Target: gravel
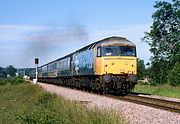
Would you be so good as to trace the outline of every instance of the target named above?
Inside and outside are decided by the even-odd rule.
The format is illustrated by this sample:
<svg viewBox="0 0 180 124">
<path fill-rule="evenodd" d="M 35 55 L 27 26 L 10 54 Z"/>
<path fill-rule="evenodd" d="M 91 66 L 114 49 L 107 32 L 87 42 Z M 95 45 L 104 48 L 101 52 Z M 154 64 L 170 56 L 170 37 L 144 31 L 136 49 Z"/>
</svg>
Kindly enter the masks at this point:
<svg viewBox="0 0 180 124">
<path fill-rule="evenodd" d="M 149 107 L 143 105 L 139 105 L 134 103 L 127 102 L 115 99 L 100 95 L 93 94 L 77 90 L 67 88 L 49 84 L 39 83 L 38 83 L 41 87 L 50 92 L 60 95 L 69 100 L 78 101 L 85 103 L 86 106 L 90 108 L 97 107 L 101 109 L 113 110 L 119 113 L 120 113 L 120 115 L 124 117 L 127 123 L 134 124 L 134 123 L 139 124 L 180 124 L 180 114 L 175 113 L 167 111 Z"/>
</svg>

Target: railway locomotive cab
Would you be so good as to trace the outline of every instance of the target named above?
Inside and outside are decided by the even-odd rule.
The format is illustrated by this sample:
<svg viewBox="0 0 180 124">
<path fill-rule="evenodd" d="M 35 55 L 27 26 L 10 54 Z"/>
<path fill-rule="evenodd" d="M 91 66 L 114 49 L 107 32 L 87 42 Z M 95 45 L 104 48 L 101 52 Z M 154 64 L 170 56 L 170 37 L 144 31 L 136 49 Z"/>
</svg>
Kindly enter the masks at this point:
<svg viewBox="0 0 180 124">
<path fill-rule="evenodd" d="M 134 87 L 136 83 L 137 79 L 137 66 L 136 49 L 135 44 L 134 44 L 126 39 L 121 37 L 113 37 L 105 39 L 104 38 L 103 42 L 98 43 L 95 50 L 96 52 L 95 66 L 96 70 L 95 71 L 95 75 L 99 75 L 98 79 L 103 85 L 102 84 L 103 90 L 105 87 L 105 91 L 111 92 L 111 91 L 116 93 L 117 94 L 125 94 L 131 91 Z"/>
<path fill-rule="evenodd" d="M 43 82 L 59 84 L 86 90 L 90 90 L 103 93 L 107 92 L 113 92 L 119 95 L 129 93 L 134 87 L 136 83 L 137 79 L 137 67 L 136 48 L 135 44 L 131 42 L 125 38 L 121 37 L 111 37 L 104 39 L 91 44 L 64 57 L 58 59 L 42 66 L 38 68 L 38 80 Z"/>
</svg>

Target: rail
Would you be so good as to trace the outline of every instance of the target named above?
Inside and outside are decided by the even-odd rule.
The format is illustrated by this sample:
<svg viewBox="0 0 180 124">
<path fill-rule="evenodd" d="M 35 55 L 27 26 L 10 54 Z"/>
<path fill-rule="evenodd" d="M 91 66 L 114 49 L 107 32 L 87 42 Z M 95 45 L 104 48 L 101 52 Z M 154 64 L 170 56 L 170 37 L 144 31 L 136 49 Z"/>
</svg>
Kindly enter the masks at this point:
<svg viewBox="0 0 180 124">
<path fill-rule="evenodd" d="M 180 114 L 180 102 L 171 101 L 162 99 L 153 98 L 149 97 L 139 96 L 131 94 L 129 94 L 123 97 L 113 96 L 113 97 L 114 98 L 126 101 L 131 102 L 138 104 L 145 105 L 147 106 L 156 108 L 165 110 L 173 112 L 178 113 Z M 111 94 L 110 96 L 108 95 L 110 97 L 112 97 Z"/>
</svg>

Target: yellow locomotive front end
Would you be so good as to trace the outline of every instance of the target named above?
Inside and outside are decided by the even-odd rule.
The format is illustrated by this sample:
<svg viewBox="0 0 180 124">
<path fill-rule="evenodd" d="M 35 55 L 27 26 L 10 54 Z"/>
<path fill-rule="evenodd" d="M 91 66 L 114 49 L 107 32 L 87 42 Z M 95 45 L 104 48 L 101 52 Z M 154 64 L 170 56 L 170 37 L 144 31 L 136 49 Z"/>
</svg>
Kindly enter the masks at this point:
<svg viewBox="0 0 180 124">
<path fill-rule="evenodd" d="M 98 82 L 102 83 L 100 87 L 104 87 L 101 89 L 106 89 L 106 90 L 115 92 L 118 94 L 125 94 L 131 91 L 134 87 L 136 83 L 137 79 L 137 65 L 136 48 L 134 44 L 126 39 L 125 38 L 113 37 L 114 38 L 107 39 L 102 42 L 98 44 L 94 51 L 95 51 L 96 56 L 95 61 L 95 75 L 96 75 L 100 77 L 98 81 Z"/>
</svg>

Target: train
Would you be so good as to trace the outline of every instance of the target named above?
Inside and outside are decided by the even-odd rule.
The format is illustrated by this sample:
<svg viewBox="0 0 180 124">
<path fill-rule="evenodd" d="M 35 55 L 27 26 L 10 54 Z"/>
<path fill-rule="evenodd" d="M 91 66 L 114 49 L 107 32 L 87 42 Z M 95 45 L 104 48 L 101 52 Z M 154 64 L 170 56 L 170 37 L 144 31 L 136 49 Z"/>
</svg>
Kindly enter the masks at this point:
<svg viewBox="0 0 180 124">
<path fill-rule="evenodd" d="M 97 92 L 102 94 L 107 93 L 114 93 L 120 95 L 127 94 L 131 92 L 137 83 L 137 65 L 136 46 L 134 43 L 123 37 L 113 36 L 95 42 L 65 56 L 38 67 L 38 82 L 41 82 L 55 84 L 84 90 Z M 35 76 L 35 70 L 34 73 Z"/>
</svg>

